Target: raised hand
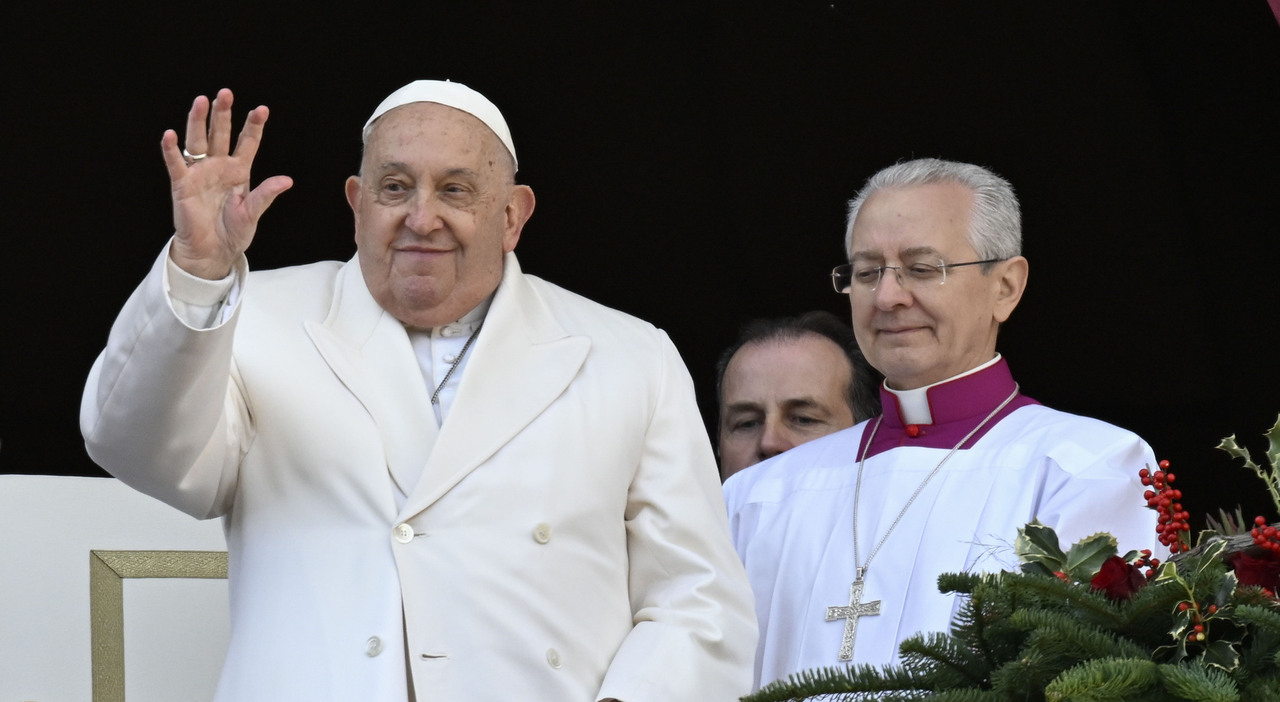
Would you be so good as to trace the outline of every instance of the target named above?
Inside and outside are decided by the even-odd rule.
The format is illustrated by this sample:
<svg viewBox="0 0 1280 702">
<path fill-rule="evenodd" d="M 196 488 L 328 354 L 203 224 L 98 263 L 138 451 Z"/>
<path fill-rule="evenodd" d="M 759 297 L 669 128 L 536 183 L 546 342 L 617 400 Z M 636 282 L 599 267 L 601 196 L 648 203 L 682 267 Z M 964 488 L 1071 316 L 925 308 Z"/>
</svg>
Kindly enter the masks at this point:
<svg viewBox="0 0 1280 702">
<path fill-rule="evenodd" d="M 250 111 L 236 142 L 234 152 L 230 150 L 232 91 L 220 90 L 211 105 L 206 96 L 196 97 L 187 118 L 185 149 L 178 149 L 178 136 L 174 130 L 167 130 L 162 137 L 161 148 L 170 179 L 176 232 L 170 255 L 176 264 L 189 273 L 207 279 L 220 279 L 229 274 L 236 260 L 250 245 L 261 216 L 278 195 L 293 185 L 288 176 L 273 176 L 250 190 L 250 173 L 268 115 L 268 109 L 262 105 Z"/>
</svg>

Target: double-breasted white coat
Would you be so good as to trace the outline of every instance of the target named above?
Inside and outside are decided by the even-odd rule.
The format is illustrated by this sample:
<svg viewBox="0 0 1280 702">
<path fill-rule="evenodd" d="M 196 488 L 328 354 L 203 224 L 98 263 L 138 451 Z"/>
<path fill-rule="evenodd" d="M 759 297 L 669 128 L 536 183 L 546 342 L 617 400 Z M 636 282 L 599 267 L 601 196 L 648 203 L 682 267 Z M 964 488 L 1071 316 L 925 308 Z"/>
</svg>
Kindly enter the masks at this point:
<svg viewBox="0 0 1280 702">
<path fill-rule="evenodd" d="M 428 391 L 403 326 L 373 301 L 355 259 L 253 273 L 241 262 L 242 295 L 229 319 L 204 330 L 190 327 L 174 313 L 168 292 L 166 250 L 123 310 L 87 382 L 80 421 L 90 455 L 120 480 L 196 516 L 224 518 L 230 559 L 232 634 L 217 699 L 238 702 L 407 700 L 406 661 L 418 702 L 480 700 L 733 700 L 750 689 L 756 631 L 749 586 L 730 542 L 715 466 L 686 369 L 667 336 L 652 326 L 521 272 L 513 253 L 505 259 L 505 270 L 446 421 L 437 433 Z M 421 475 L 397 509 L 393 480 Z"/>
</svg>

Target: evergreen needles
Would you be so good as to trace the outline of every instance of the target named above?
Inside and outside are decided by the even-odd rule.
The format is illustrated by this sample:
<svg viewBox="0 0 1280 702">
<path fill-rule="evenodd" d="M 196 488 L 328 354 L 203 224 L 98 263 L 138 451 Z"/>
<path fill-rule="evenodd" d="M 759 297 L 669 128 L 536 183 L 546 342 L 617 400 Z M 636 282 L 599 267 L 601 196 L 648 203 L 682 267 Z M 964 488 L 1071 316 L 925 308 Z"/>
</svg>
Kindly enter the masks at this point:
<svg viewBox="0 0 1280 702">
<path fill-rule="evenodd" d="M 1126 600 L 1112 601 L 1086 581 L 1046 573 L 1044 568 L 1028 568 L 1029 573 L 947 574 L 939 578 L 939 589 L 964 597 L 950 633 L 917 634 L 901 643 L 899 666 L 836 667 L 809 671 L 769 684 L 744 702 L 775 702 L 810 699 L 839 700 L 1019 701 L 1124 700 L 1269 702 L 1280 698 L 1280 605 L 1257 588 L 1237 587 L 1235 576 L 1223 562 L 1221 549 L 1210 548 L 1163 565 L 1156 577 Z"/>
</svg>

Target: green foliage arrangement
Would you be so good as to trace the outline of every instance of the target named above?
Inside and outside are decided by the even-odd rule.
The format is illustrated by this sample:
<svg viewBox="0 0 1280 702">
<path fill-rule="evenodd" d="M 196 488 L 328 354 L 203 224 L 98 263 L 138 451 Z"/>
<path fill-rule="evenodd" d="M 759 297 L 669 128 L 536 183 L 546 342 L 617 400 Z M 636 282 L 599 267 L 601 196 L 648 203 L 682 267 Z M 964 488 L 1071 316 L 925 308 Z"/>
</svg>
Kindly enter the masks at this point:
<svg viewBox="0 0 1280 702">
<path fill-rule="evenodd" d="M 1116 539 L 1104 532 L 1086 538 L 1063 551 L 1053 530 L 1034 522 L 1021 529 L 1015 547 L 1022 564 L 1021 573 L 945 574 L 938 579 L 941 592 L 963 595 L 963 603 L 949 633 L 920 633 L 901 642 L 899 665 L 834 667 L 800 672 L 741 699 L 745 702 L 787 702 L 819 698 L 826 700 L 929 700 L 933 702 L 1054 702 L 1075 700 L 1273 702 L 1280 700 L 1280 600 L 1280 533 L 1259 517 L 1250 534 L 1201 533 L 1194 548 L 1183 550 L 1161 564 L 1140 551 L 1118 556 Z M 1264 480 L 1280 512 L 1280 418 L 1269 433 L 1268 467 L 1259 467 L 1232 435 L 1218 446 L 1244 462 Z M 1180 507 L 1171 510 L 1175 521 Z"/>
</svg>

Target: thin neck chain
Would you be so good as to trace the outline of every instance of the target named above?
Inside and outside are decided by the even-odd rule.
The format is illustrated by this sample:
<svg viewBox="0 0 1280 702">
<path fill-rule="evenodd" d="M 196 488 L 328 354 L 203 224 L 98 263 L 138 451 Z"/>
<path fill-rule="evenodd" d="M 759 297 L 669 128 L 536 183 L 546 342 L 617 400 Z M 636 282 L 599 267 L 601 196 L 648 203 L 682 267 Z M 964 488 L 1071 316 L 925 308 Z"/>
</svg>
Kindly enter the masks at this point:
<svg viewBox="0 0 1280 702">
<path fill-rule="evenodd" d="M 482 321 L 465 343 L 454 362 L 451 364 L 443 379 L 435 389 L 431 398 L 432 405 L 439 404 L 439 395 L 442 389 L 458 367 L 483 326 Z"/>
<path fill-rule="evenodd" d="M 858 470 L 856 482 L 852 526 L 854 549 L 855 580 L 861 581 L 871 561 L 878 552 L 906 512 L 931 479 L 936 475 L 944 464 L 971 438 L 988 423 L 1018 395 L 1019 389 L 1016 383 L 1013 392 L 983 420 L 958 442 L 924 479 L 900 511 L 884 534 L 871 551 L 866 561 L 859 566 L 858 536 L 857 531 L 858 509 L 863 471 L 866 455 L 883 418 L 883 412 L 878 418 L 867 440 L 858 463 Z"/>
</svg>

